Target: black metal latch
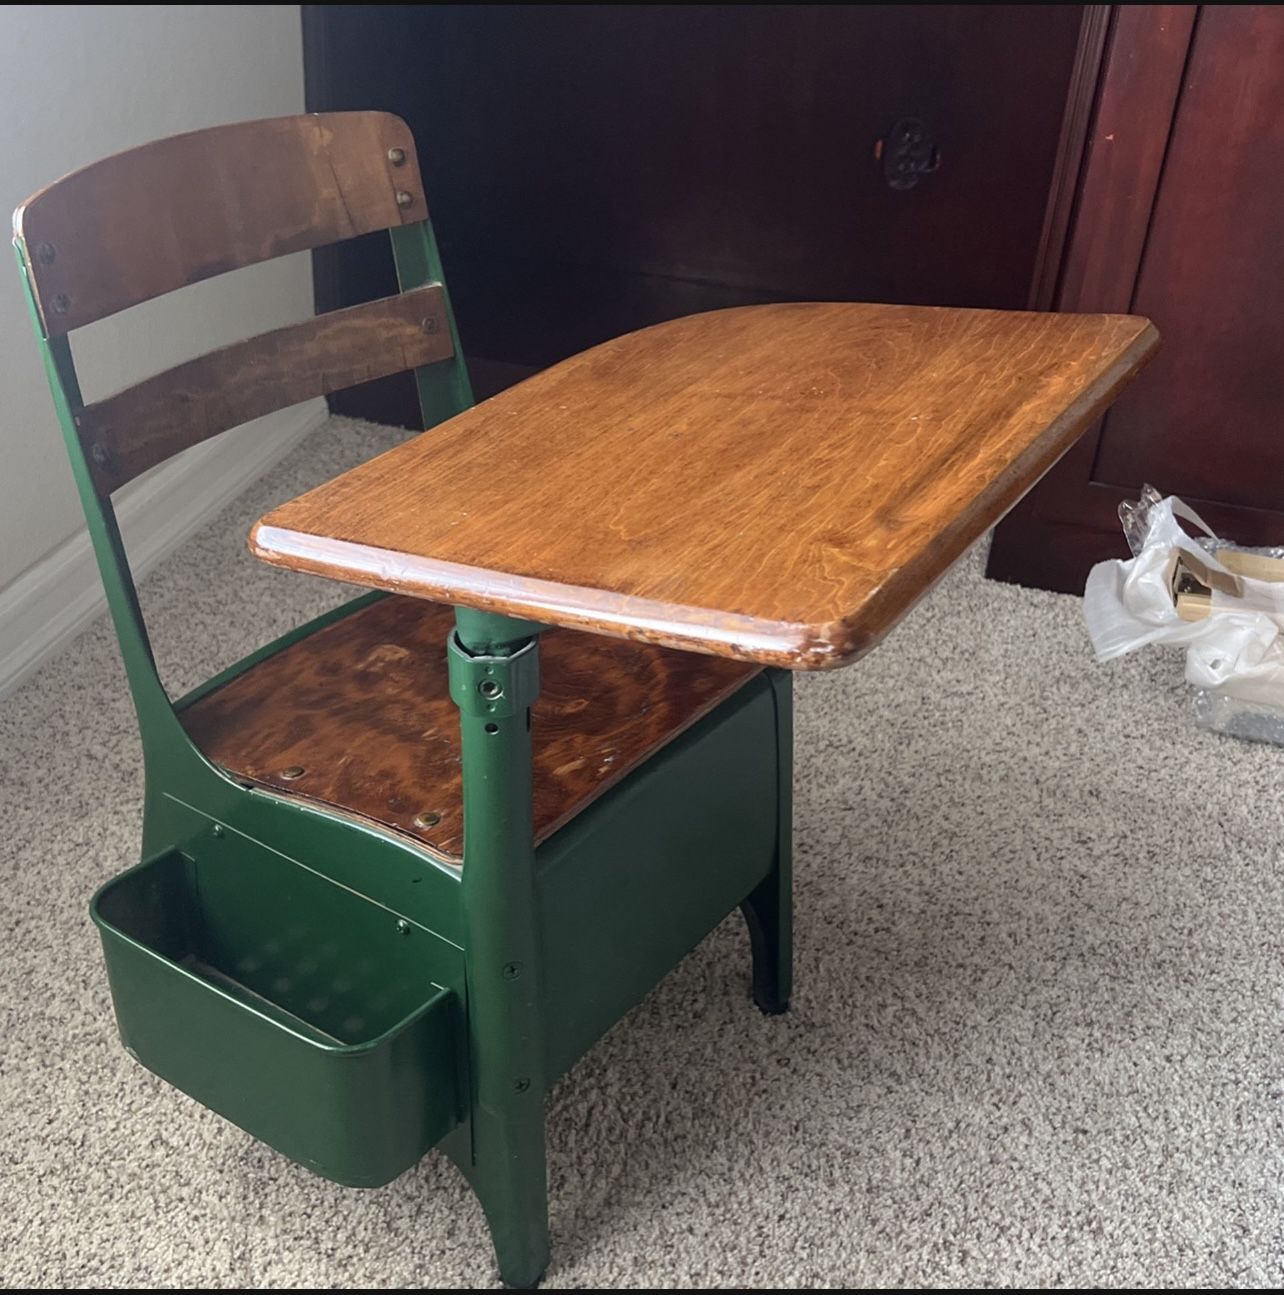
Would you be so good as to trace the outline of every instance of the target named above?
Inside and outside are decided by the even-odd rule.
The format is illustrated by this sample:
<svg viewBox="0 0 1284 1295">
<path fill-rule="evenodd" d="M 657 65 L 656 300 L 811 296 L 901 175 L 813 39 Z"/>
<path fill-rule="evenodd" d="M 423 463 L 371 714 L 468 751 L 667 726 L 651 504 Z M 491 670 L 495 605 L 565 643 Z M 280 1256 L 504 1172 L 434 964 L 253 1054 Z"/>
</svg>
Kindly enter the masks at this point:
<svg viewBox="0 0 1284 1295">
<path fill-rule="evenodd" d="M 907 190 L 915 187 L 921 177 L 937 170 L 941 161 L 939 148 L 923 122 L 916 118 L 905 118 L 896 122 L 884 138 L 876 142 L 875 157 L 881 161 L 884 178 L 889 187 L 896 190 Z"/>
</svg>

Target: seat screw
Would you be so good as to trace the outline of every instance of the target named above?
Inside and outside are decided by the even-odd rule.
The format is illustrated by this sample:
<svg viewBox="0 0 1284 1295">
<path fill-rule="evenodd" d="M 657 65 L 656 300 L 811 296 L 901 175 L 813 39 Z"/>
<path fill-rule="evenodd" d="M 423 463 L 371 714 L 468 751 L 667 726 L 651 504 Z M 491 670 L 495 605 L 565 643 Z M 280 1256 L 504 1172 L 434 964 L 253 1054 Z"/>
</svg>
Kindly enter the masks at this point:
<svg viewBox="0 0 1284 1295">
<path fill-rule="evenodd" d="M 110 459 L 110 453 L 106 446 L 100 442 L 96 442 L 91 445 L 90 453 L 91 457 L 95 463 L 101 466 L 106 465 Z"/>
<path fill-rule="evenodd" d="M 70 297 L 64 293 L 59 293 L 54 296 L 52 302 L 52 307 L 55 314 L 63 314 L 67 313 L 70 307 Z"/>
<path fill-rule="evenodd" d="M 305 770 L 302 766 L 292 765 L 281 770 L 279 776 L 284 780 L 296 780 L 304 775 Z"/>
<path fill-rule="evenodd" d="M 413 195 L 406 191 L 397 191 L 396 196 L 396 201 L 398 206 L 404 209 L 413 204 Z"/>
<path fill-rule="evenodd" d="M 412 821 L 413 826 L 422 830 L 432 828 L 441 822 L 441 815 L 434 811 L 424 811 L 415 815 Z"/>
<path fill-rule="evenodd" d="M 439 331 L 440 325 L 436 317 L 431 316 L 422 320 L 421 327 L 425 334 L 434 335 Z"/>
<path fill-rule="evenodd" d="M 45 242 L 38 245 L 36 252 L 36 258 L 42 264 L 47 266 L 53 264 L 56 258 L 56 250 L 52 244 Z"/>
<path fill-rule="evenodd" d="M 397 147 L 393 147 L 388 150 L 387 155 L 389 161 L 395 166 L 400 166 L 404 164 L 406 155 L 404 149 Z"/>
</svg>

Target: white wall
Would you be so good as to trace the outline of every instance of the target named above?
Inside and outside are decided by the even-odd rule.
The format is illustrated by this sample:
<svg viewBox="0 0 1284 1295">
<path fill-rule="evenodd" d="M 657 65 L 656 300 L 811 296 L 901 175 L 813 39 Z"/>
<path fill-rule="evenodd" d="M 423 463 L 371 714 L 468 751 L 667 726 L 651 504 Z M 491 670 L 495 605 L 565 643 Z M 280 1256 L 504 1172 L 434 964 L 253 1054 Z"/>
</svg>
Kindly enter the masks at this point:
<svg viewBox="0 0 1284 1295">
<path fill-rule="evenodd" d="M 11 209 L 42 185 L 90 161 L 158 137 L 220 123 L 304 111 L 299 5 L 138 5 L 14 7 L 5 5 L 0 38 L 0 202 Z M 0 691 L 5 685 L 5 611 L 11 635 L 31 634 L 32 597 L 47 604 L 44 572 L 80 558 L 82 519 L 14 267 L 0 263 Z M 305 254 L 234 272 L 73 333 L 72 345 L 87 400 L 226 342 L 306 317 L 312 309 L 310 273 Z M 299 434 L 298 411 L 291 420 L 263 420 L 195 450 L 159 470 L 165 480 L 142 483 L 131 509 L 129 488 L 116 499 L 128 542 L 131 530 L 169 522 L 154 515 L 172 494 L 165 485 L 195 472 L 213 476 L 210 455 L 231 437 L 223 457 L 271 439 Z M 186 482 L 183 506 L 192 516 L 191 481 Z"/>
</svg>

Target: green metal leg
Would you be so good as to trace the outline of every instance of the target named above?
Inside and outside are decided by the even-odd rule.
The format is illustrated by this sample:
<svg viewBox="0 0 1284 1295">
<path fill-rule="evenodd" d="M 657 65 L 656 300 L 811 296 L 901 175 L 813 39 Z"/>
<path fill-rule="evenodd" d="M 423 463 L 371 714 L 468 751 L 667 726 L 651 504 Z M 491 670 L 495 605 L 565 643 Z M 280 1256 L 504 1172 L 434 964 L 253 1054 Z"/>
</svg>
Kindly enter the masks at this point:
<svg viewBox="0 0 1284 1295">
<path fill-rule="evenodd" d="M 791 903 L 788 860 L 778 863 L 772 874 L 751 893 L 741 906 L 749 931 L 753 964 L 753 995 L 755 1003 L 765 1013 L 775 1015 L 788 1011 L 792 982 L 792 954 Z"/>
<path fill-rule="evenodd" d="M 775 864 L 770 874 L 753 890 L 740 907 L 749 929 L 753 966 L 753 998 L 761 1010 L 769 1014 L 779 1014 L 788 1010 L 792 986 L 792 676 L 784 671 L 773 671 L 771 680 L 775 699 L 778 758 L 777 835 Z"/>
<path fill-rule="evenodd" d="M 462 878 L 471 1075 L 471 1164 L 464 1167 L 487 1215 L 502 1280 L 510 1287 L 532 1287 L 541 1279 L 549 1258 L 544 1126 L 545 1069 L 542 1047 L 541 953 L 535 900 L 531 784 L 530 708 L 539 690 L 537 625 L 460 609 L 448 652 L 451 692 L 461 716 L 465 824 Z"/>
</svg>

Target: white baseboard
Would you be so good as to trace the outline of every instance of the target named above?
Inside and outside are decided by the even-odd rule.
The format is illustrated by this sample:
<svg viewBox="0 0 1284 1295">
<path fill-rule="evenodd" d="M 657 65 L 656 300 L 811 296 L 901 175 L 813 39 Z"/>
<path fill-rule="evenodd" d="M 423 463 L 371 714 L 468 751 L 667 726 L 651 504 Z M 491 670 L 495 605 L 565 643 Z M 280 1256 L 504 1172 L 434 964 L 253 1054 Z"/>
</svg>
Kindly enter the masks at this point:
<svg viewBox="0 0 1284 1295">
<path fill-rule="evenodd" d="M 317 400 L 265 417 L 187 451 L 121 491 L 115 500 L 117 517 L 136 580 L 178 547 L 206 521 L 261 476 L 326 419 L 325 402 Z M 87 531 L 82 529 L 0 591 L 0 698 L 12 691 L 105 609 L 106 601 Z"/>
</svg>

